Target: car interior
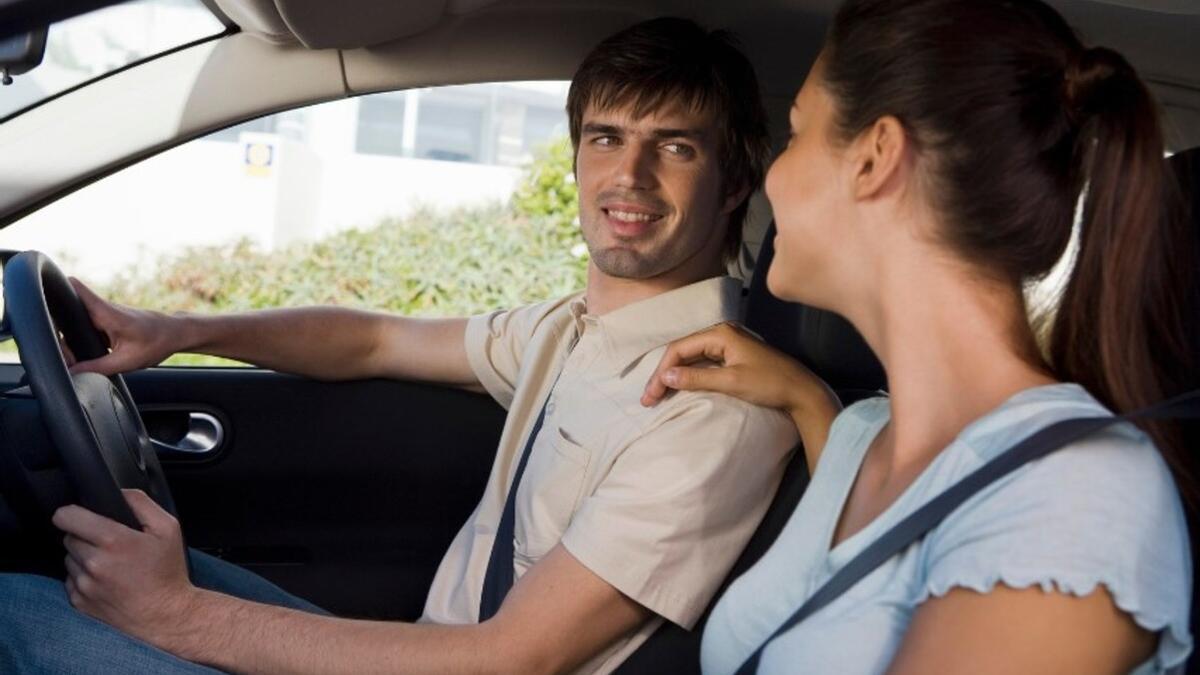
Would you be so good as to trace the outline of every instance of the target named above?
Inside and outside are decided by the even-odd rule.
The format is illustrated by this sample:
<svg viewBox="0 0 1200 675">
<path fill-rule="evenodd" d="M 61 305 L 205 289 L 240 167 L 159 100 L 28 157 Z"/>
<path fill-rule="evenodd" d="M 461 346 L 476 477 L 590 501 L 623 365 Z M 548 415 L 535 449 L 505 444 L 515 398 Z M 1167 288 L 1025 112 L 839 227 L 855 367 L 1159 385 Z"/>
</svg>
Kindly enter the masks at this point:
<svg viewBox="0 0 1200 675">
<path fill-rule="evenodd" d="M 423 86 L 506 80 L 568 79 L 590 46 L 624 26 L 655 16 L 678 15 L 736 32 L 757 69 L 778 148 L 787 132 L 787 110 L 818 49 L 836 0 L 700 0 L 436 0 L 396 3 L 369 0 L 205 0 L 226 29 L 219 34 L 127 66 L 0 119 L 0 229 L 99 179 L 194 138 L 259 116 L 324 101 Z M 379 380 L 325 383 L 258 369 L 159 367 L 126 374 L 123 380 L 150 437 L 189 545 L 241 565 L 338 615 L 389 620 L 416 620 L 442 554 L 482 493 L 506 414 L 487 396 L 423 383 Z M 1116 47 L 1138 68 L 1162 106 L 1172 169 L 1195 200 L 1191 220 L 1200 228 L 1200 29 L 1200 4 L 1187 0 L 1050 0 L 1090 43 Z M 25 365 L 0 364 L 0 539 L 0 569 L 54 572 L 49 513 L 72 497 L 73 488 L 54 452 L 56 416 L 32 401 Z M 747 327 L 807 364 L 848 403 L 887 389 L 884 370 L 851 326 L 835 314 L 775 300 L 764 286 L 774 237 L 769 208 L 759 196 L 746 229 L 753 271 L 746 275 Z M 689 632 L 667 623 L 620 669 L 622 673 L 698 672 L 701 625 Z M 771 544 L 804 492 L 808 477 L 802 452 L 796 452 L 765 518 L 725 583 L 749 567 Z M 105 3 L 65 2 L 50 13 L 32 0 L 0 3 L 0 39 Z M 217 447 L 201 457 L 177 450 L 195 431 Z M 72 310 L 47 287 L 41 297 L 58 321 Z M 10 336 L 19 317 L 7 311 L 2 333 Z"/>
</svg>

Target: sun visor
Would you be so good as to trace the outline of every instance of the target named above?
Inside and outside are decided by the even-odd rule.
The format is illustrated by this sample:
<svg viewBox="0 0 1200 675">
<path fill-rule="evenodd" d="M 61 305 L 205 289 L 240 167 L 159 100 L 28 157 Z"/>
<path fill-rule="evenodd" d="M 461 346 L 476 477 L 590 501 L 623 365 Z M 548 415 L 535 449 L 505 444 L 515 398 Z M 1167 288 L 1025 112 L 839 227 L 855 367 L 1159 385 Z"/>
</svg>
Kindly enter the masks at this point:
<svg viewBox="0 0 1200 675">
<path fill-rule="evenodd" d="M 437 24 L 448 14 L 467 14 L 492 4 L 496 0 L 423 0 L 419 2 L 381 2 L 377 0 L 341 0 L 335 3 L 327 0 L 216 0 L 219 7 L 245 31 L 276 43 L 297 42 L 311 49 L 351 49 L 371 46 L 411 36 L 428 30 Z"/>
<path fill-rule="evenodd" d="M 281 17 L 273 0 L 215 0 L 216 5 L 231 21 L 239 26 L 244 33 L 258 37 L 274 44 L 295 44 L 298 40 Z"/>
</svg>

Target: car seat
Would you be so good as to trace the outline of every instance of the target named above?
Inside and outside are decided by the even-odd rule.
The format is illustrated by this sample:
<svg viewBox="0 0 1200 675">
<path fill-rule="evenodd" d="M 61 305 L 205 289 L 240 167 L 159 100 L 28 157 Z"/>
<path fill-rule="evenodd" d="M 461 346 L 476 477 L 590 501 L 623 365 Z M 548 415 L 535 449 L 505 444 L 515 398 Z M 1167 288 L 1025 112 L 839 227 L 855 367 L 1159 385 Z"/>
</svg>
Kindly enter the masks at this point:
<svg viewBox="0 0 1200 675">
<path fill-rule="evenodd" d="M 1194 232 L 1200 233 L 1200 146 L 1174 155 L 1168 161 L 1178 179 L 1184 194 L 1188 220 Z M 1188 514 L 1192 540 L 1193 571 L 1197 569 L 1197 556 L 1200 552 L 1200 523 L 1195 512 Z M 1190 630 L 1194 640 L 1200 623 L 1197 619 L 1197 608 L 1200 604 L 1200 578 L 1194 575 L 1193 580 L 1192 609 L 1190 620 Z M 1200 424 L 1192 421 L 1184 425 L 1184 437 L 1188 447 L 1194 452 L 1200 448 Z M 1186 671 L 1190 675 L 1200 675 L 1200 658 L 1197 657 L 1194 649 Z M 1200 289 L 1196 289 L 1193 294 L 1191 311 L 1193 316 L 1200 315 Z M 1194 260 L 1200 260 L 1200 235 L 1196 239 L 1197 252 Z M 1195 344 L 1195 349 L 1200 352 L 1200 344 Z M 1194 335 L 1192 339 L 1200 342 L 1199 337 Z"/>
</svg>

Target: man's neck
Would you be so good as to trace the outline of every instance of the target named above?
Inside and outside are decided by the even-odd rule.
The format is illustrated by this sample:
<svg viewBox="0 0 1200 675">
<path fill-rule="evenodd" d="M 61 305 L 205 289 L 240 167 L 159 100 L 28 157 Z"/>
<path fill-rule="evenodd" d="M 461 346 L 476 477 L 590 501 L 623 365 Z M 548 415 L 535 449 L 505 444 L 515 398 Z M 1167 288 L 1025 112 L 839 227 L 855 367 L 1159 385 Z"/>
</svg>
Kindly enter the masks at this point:
<svg viewBox="0 0 1200 675">
<path fill-rule="evenodd" d="M 611 276 L 598 269 L 594 263 L 589 263 L 586 294 L 587 312 L 593 315 L 603 315 L 639 301 L 706 279 L 722 275 L 726 272 L 719 263 L 708 267 L 671 271 L 655 277 L 644 279 L 630 279 Z"/>
</svg>

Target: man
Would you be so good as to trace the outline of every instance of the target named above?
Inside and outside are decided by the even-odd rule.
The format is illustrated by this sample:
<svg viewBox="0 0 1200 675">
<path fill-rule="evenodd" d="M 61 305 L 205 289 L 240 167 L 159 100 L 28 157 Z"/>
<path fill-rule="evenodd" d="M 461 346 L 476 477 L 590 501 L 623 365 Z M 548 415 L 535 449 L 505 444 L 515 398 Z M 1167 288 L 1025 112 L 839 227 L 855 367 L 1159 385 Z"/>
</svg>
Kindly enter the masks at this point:
<svg viewBox="0 0 1200 675">
<path fill-rule="evenodd" d="M 749 192 L 760 182 L 766 158 L 765 121 L 752 68 L 723 33 L 708 33 L 684 19 L 659 19 L 636 25 L 604 41 L 584 60 L 572 84 L 568 105 L 580 199 L 580 223 L 592 257 L 585 294 L 469 319 L 419 320 L 333 308 L 280 310 L 226 317 L 168 316 L 109 305 L 81 286 L 80 291 L 97 326 L 111 338 L 112 353 L 74 369 L 119 372 L 154 364 L 175 351 L 203 351 L 322 379 L 398 377 L 484 389 L 510 410 L 492 473 L 480 504 L 454 540 L 433 581 L 423 619 L 418 625 L 332 618 L 226 564 L 193 554 L 197 574 L 187 577 L 177 523 L 140 491 L 126 494 L 145 531 L 139 533 L 73 505 L 59 510 L 53 522 L 67 533 L 69 604 L 117 630 L 73 613 L 59 635 L 87 634 L 89 657 L 128 670 L 143 662 L 160 672 L 196 672 L 199 663 L 242 672 L 611 672 L 665 620 L 692 627 L 763 514 L 796 436 L 785 416 L 715 394 L 682 393 L 650 409 L 638 402 L 667 342 L 719 322 L 737 320 L 741 285 L 722 274 L 725 258 L 737 247 Z M 37 617 L 24 617 L 9 634 L 10 651 L 28 659 L 51 658 L 33 646 Z M 42 586 L 43 601 L 25 603 L 43 616 L 54 592 Z M 31 594 L 3 586 L 0 595 L 21 598 Z"/>
</svg>

